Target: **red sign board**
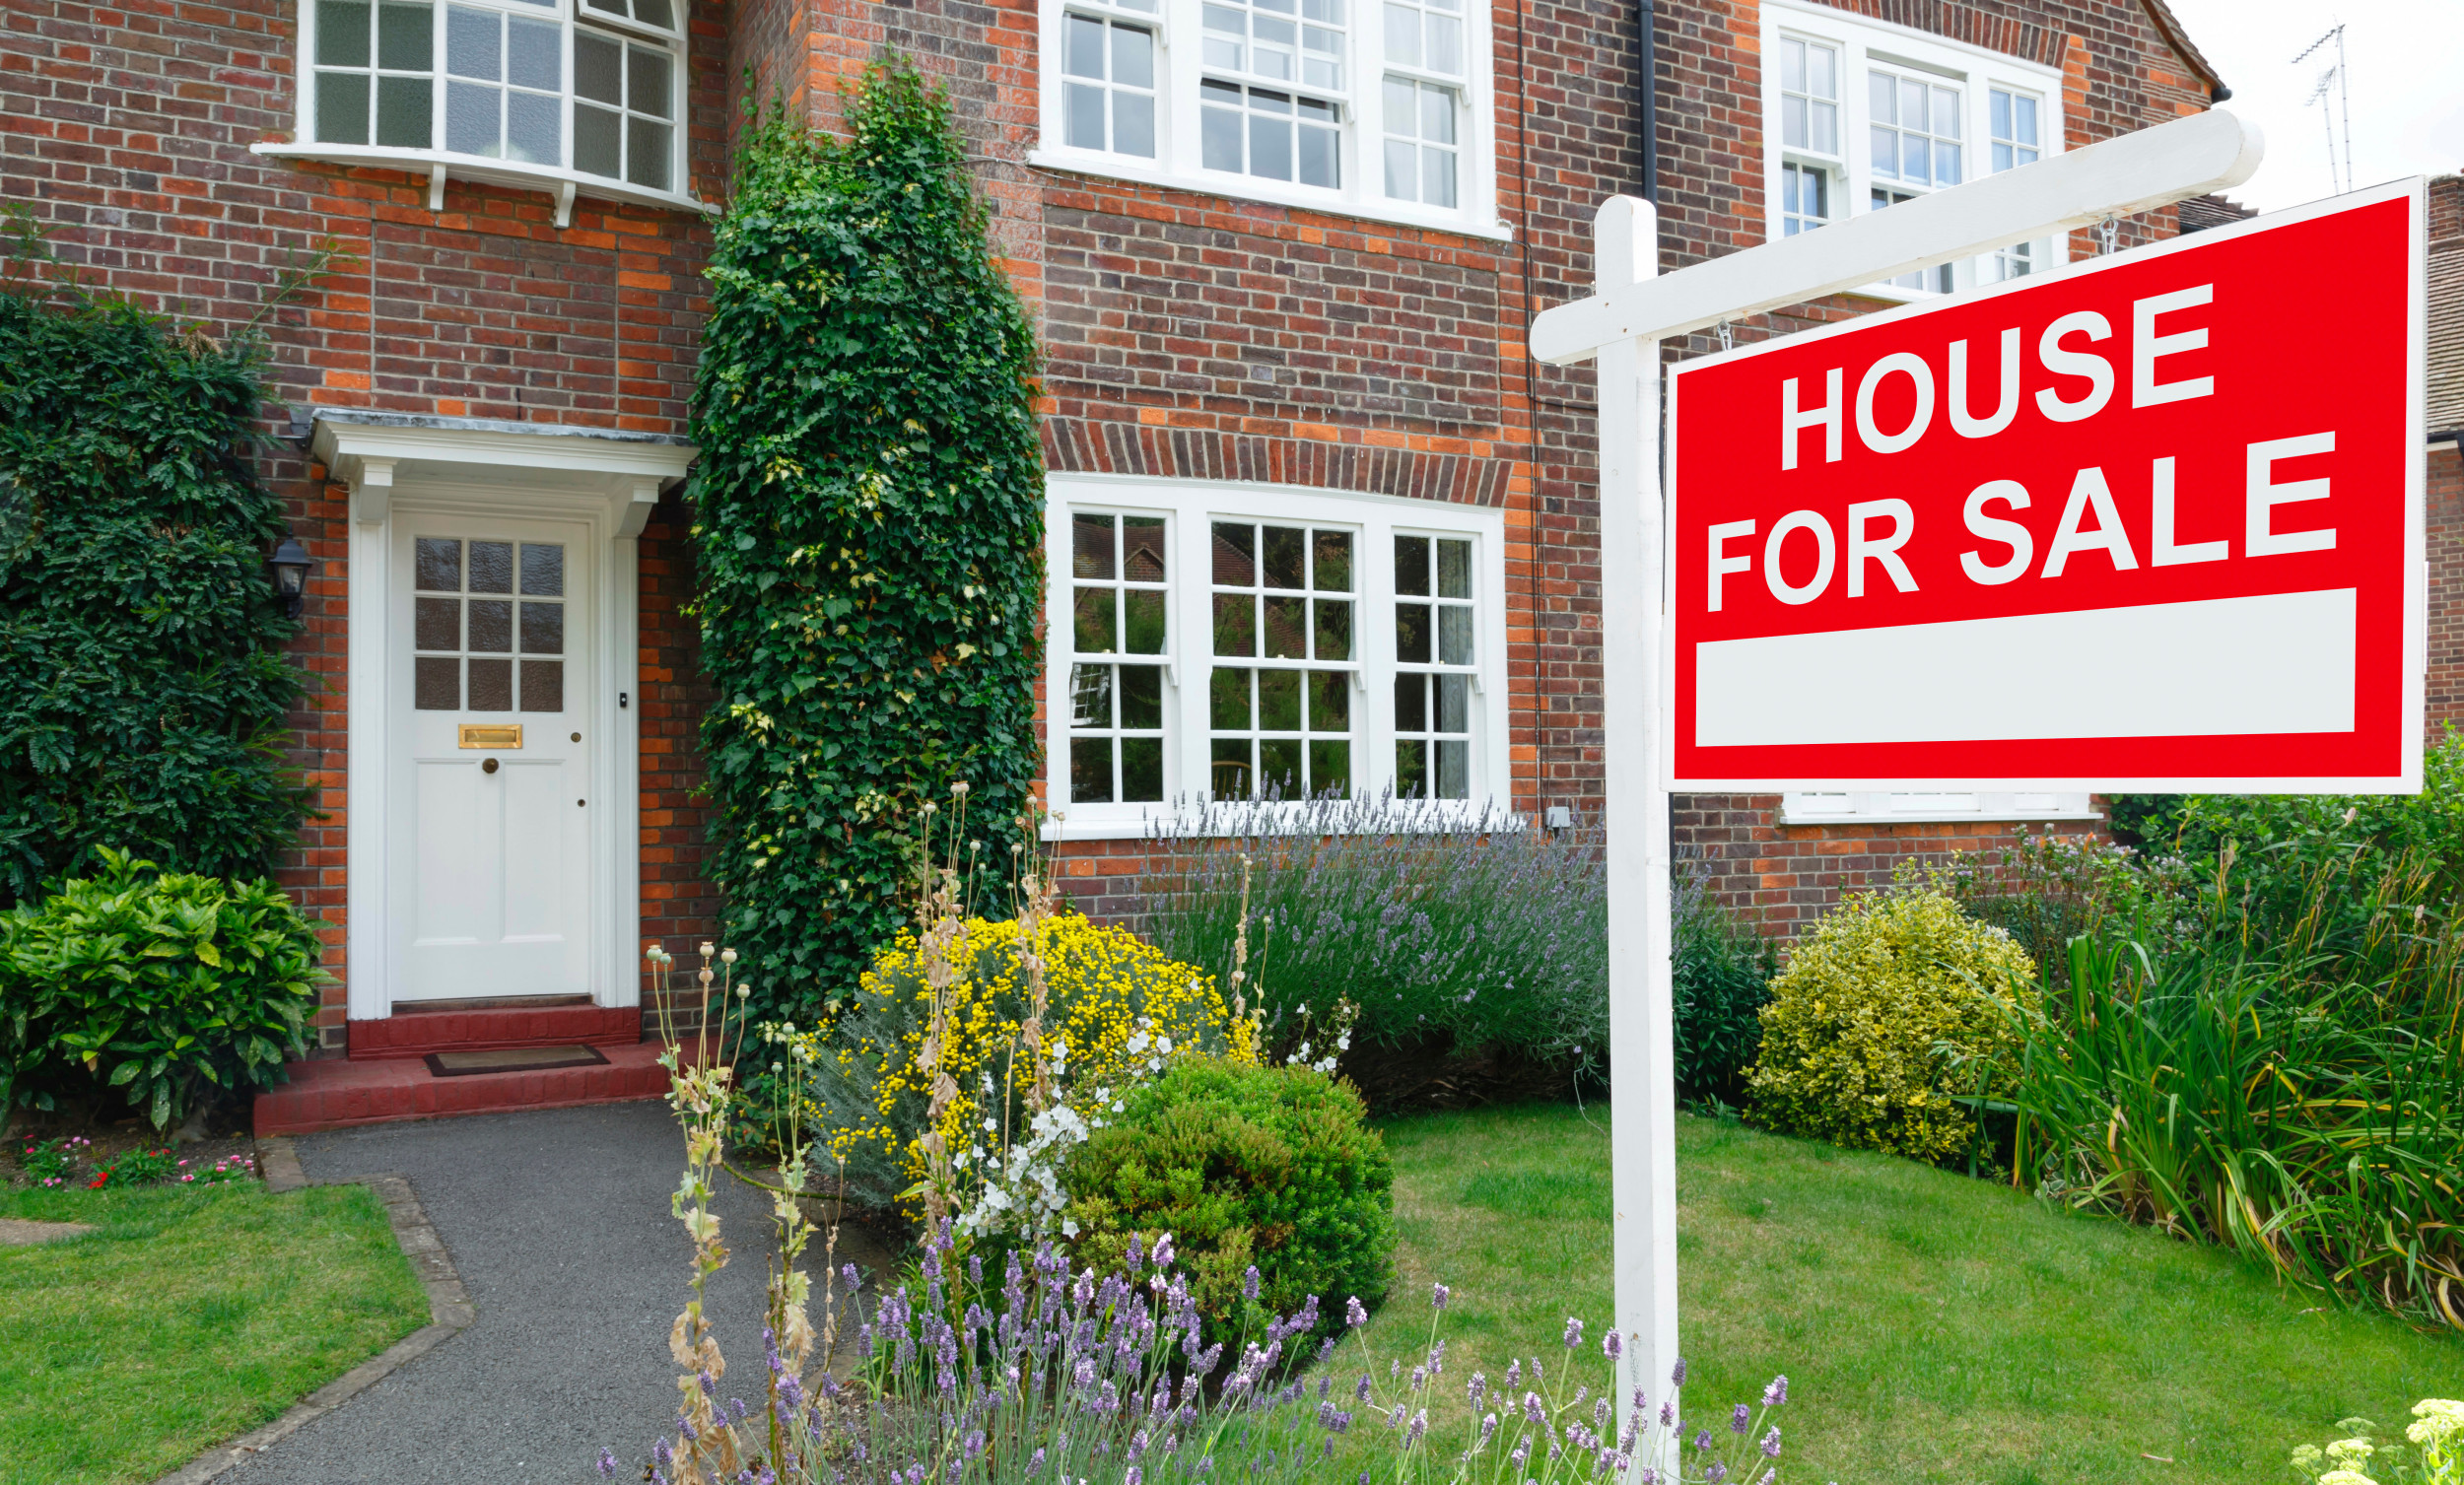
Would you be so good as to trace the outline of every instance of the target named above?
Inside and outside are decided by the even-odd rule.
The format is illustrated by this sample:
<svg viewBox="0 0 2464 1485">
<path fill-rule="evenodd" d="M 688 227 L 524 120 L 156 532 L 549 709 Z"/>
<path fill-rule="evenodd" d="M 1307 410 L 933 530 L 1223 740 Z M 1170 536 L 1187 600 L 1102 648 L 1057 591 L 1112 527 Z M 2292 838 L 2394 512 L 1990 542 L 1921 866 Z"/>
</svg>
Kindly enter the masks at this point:
<svg viewBox="0 0 2464 1485">
<path fill-rule="evenodd" d="M 2407 791 L 2419 787 L 2426 597 L 2423 537 L 2424 191 L 2417 180 L 1684 364 L 1670 375 L 1673 784 L 1682 788 L 1860 787 Z"/>
</svg>

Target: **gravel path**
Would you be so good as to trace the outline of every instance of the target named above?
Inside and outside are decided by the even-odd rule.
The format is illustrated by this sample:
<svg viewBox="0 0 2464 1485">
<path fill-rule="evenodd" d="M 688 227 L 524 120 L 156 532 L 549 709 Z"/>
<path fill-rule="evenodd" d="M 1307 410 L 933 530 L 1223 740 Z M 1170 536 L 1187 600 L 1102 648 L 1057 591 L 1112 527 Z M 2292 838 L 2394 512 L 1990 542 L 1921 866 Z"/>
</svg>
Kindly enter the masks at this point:
<svg viewBox="0 0 2464 1485">
<path fill-rule="evenodd" d="M 686 1298 L 690 1245 L 668 1208 L 682 1166 L 682 1137 L 663 1104 L 641 1103 L 398 1123 L 298 1137 L 297 1148 L 308 1179 L 323 1183 L 380 1172 L 406 1175 L 472 1295 L 477 1320 L 465 1331 L 222 1478 L 249 1485 L 525 1485 L 596 1482 L 595 1459 L 602 1445 L 617 1451 L 621 1479 L 638 1479 L 653 1440 L 674 1411 L 675 1375 L 665 1338 Z M 760 1339 L 768 1208 L 740 1183 L 724 1181 L 716 1201 L 735 1259 L 710 1282 L 710 1311 L 736 1381 L 750 1399 L 762 1369 Z"/>
</svg>

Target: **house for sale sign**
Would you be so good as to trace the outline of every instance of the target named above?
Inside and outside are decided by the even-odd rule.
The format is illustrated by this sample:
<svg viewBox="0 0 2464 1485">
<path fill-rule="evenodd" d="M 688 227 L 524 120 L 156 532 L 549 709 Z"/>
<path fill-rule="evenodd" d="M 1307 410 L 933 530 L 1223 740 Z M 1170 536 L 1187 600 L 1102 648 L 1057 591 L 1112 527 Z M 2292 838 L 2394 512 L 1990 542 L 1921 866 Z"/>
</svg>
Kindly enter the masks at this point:
<svg viewBox="0 0 2464 1485">
<path fill-rule="evenodd" d="M 2424 189 L 2411 181 L 1682 365 L 1670 375 L 1671 760 L 1676 787 L 2178 788 L 2228 791 L 2409 790 L 2419 787 L 2426 592 L 2423 539 Z"/>
</svg>

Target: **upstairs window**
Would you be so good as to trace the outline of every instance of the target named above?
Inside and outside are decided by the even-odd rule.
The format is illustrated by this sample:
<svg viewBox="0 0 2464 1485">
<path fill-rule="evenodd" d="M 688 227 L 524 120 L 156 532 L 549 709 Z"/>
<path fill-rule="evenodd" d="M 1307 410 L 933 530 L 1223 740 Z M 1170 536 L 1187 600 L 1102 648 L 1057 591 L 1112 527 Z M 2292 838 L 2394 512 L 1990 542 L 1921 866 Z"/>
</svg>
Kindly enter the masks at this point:
<svg viewBox="0 0 2464 1485">
<path fill-rule="evenodd" d="M 658 198 L 681 194 L 683 52 L 673 0 L 313 0 L 304 9 L 307 67 L 299 143 L 256 147 L 260 152 L 407 165 L 468 163 L 478 178 L 604 183 L 610 194 Z"/>
<path fill-rule="evenodd" d="M 1484 0 L 1045 0 L 1043 131 L 1031 161 L 1041 166 L 1501 236 L 1493 206 L 1493 129 L 1487 121 L 1487 15 Z"/>
<path fill-rule="evenodd" d="M 1768 228 L 1772 237 L 1791 236 L 1857 213 L 1886 209 L 1928 192 L 1956 186 L 1983 171 L 2020 168 L 2059 148 L 2059 73 L 2027 59 L 1984 50 L 1896 24 L 1865 19 L 1814 0 L 1766 0 L 1761 9 L 1767 69 L 1764 84 Z M 1985 258 L 1909 273 L 1876 289 L 1890 299 L 1945 292 L 2041 270 L 2056 246 L 2051 238 L 2013 246 Z"/>
</svg>

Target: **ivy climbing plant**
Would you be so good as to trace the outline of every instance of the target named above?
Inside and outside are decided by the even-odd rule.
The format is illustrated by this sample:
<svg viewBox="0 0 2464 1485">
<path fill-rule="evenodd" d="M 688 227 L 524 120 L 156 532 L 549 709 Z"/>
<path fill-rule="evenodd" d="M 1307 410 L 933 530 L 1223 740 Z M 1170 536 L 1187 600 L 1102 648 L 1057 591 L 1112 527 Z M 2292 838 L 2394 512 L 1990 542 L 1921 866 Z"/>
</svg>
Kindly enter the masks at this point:
<svg viewBox="0 0 2464 1485">
<path fill-rule="evenodd" d="M 31 217 L 20 209 L 0 225 L 9 241 L 0 270 L 0 908 L 32 899 L 100 844 L 210 877 L 264 876 L 307 816 L 309 794 L 282 757 L 285 716 L 303 685 L 277 648 L 299 629 L 278 607 L 266 560 L 284 530 L 278 503 L 241 460 L 261 404 L 257 337 L 246 331 L 218 343 L 203 331 L 83 290 L 53 271 Z"/>
<path fill-rule="evenodd" d="M 725 898 L 726 932 L 770 1009 L 797 1015 L 852 987 L 873 950 L 900 926 L 922 808 L 963 780 L 978 859 L 996 874 L 1008 871 L 1039 759 L 1034 724 L 1044 520 L 1032 322 L 989 250 L 986 223 L 945 100 L 905 67 L 875 66 L 851 97 L 843 140 L 774 114 L 749 132 L 733 200 L 718 229 L 693 431 L 702 451 L 693 489 L 703 664 L 718 697 L 700 732 L 714 808 L 711 872 Z"/>
</svg>

